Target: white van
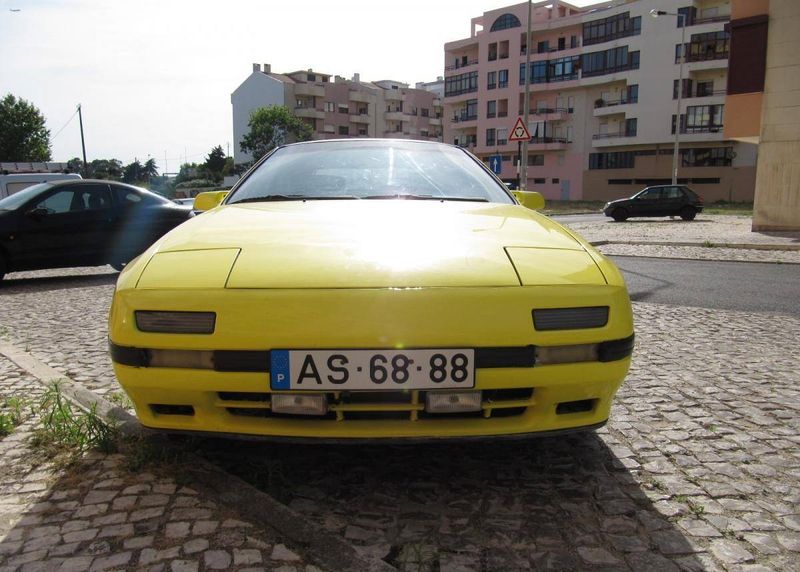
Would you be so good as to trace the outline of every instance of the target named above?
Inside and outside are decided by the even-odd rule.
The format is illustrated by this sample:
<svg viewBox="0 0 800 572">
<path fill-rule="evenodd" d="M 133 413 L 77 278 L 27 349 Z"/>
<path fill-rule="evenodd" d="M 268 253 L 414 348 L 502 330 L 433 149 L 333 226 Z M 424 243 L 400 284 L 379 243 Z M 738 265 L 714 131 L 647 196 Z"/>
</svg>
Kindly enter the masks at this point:
<svg viewBox="0 0 800 572">
<path fill-rule="evenodd" d="M 0 174 L 0 199 L 4 198 L 21 190 L 28 187 L 39 183 L 70 179 L 82 179 L 81 175 L 72 173 L 24 173 L 22 174 L 8 174 L 6 175 Z"/>
</svg>

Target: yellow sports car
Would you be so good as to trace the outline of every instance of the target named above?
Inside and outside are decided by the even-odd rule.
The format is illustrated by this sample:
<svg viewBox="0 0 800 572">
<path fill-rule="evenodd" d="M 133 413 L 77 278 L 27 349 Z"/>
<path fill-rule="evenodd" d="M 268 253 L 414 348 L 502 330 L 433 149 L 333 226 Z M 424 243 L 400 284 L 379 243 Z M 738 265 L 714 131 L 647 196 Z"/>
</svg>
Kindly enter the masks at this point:
<svg viewBox="0 0 800 572">
<path fill-rule="evenodd" d="M 533 209 L 545 204 L 539 193 L 512 194 L 481 162 L 463 149 L 443 144 L 412 141 L 355 139 L 307 142 L 280 147 L 263 158 L 228 194 L 199 196 L 194 207 L 208 210 L 171 231 L 125 268 L 119 278 L 109 318 L 110 351 L 117 375 L 145 427 L 279 438 L 338 439 L 415 439 L 537 435 L 599 427 L 607 421 L 612 399 L 628 371 L 633 345 L 632 313 L 626 286 L 617 268 L 583 240 Z"/>
</svg>

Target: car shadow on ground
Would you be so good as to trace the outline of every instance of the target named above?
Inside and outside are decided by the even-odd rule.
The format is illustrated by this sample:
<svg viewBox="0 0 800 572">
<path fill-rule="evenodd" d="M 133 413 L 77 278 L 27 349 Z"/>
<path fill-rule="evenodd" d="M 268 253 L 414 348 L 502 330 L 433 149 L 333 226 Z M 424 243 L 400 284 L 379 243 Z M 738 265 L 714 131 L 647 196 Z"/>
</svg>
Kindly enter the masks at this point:
<svg viewBox="0 0 800 572">
<path fill-rule="evenodd" d="M 221 440 L 203 441 L 199 453 L 280 500 L 329 531 L 339 534 L 371 554 L 402 568 L 424 558 L 427 569 L 503 571 L 536 569 L 559 570 L 595 569 L 650 570 L 704 569 L 692 545 L 676 527 L 654 507 L 655 500 L 669 498 L 651 485 L 641 483 L 597 433 L 588 433 L 528 440 L 463 442 L 419 445 L 290 445 Z"/>
<path fill-rule="evenodd" d="M 700 222 L 709 223 L 716 222 L 711 219 L 695 218 L 694 220 L 686 221 L 677 216 L 673 219 L 669 218 L 655 218 L 639 217 L 635 218 L 631 217 L 623 221 L 617 221 L 610 219 L 604 222 L 612 224 L 639 224 L 643 223 L 654 224 L 671 224 L 675 223 L 680 224 L 691 224 Z"/>
</svg>

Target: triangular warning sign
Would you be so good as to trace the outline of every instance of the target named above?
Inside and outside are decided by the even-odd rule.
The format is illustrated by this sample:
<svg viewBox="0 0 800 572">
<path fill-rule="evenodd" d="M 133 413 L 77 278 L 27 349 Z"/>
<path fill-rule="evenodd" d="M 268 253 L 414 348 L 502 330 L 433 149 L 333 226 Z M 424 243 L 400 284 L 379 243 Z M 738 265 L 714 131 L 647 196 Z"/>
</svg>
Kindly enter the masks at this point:
<svg viewBox="0 0 800 572">
<path fill-rule="evenodd" d="M 518 117 L 518 118 L 514 126 L 508 139 L 510 141 L 522 141 L 530 139 L 530 135 L 528 130 L 524 124 L 522 117 Z"/>
</svg>

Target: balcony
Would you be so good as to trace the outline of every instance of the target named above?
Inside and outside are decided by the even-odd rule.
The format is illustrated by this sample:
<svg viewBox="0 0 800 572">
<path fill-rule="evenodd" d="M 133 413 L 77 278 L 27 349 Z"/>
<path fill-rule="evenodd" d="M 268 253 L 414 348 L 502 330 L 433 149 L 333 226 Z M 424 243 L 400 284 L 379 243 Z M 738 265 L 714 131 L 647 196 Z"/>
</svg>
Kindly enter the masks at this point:
<svg viewBox="0 0 800 572">
<path fill-rule="evenodd" d="M 439 98 L 434 98 L 432 104 L 435 107 L 442 107 L 443 103 L 441 99 Z"/>
<path fill-rule="evenodd" d="M 349 95 L 349 100 L 351 101 L 365 103 L 369 103 L 372 97 L 371 94 L 365 91 L 355 90 L 350 90 Z"/>
<path fill-rule="evenodd" d="M 451 71 L 460 69 L 476 65 L 480 62 L 477 58 L 475 59 L 465 61 L 461 61 L 453 65 L 447 66 L 445 67 L 445 71 Z"/>
<path fill-rule="evenodd" d="M 404 112 L 400 111 L 389 111 L 385 113 L 385 120 L 390 121 L 408 121 L 409 119 Z"/>
<path fill-rule="evenodd" d="M 310 83 L 298 83 L 294 85 L 295 95 L 302 96 L 325 97 L 325 91 L 324 86 L 314 84 Z"/>
<path fill-rule="evenodd" d="M 400 90 L 390 89 L 386 89 L 388 90 L 384 90 L 384 98 L 388 101 L 402 101 L 402 94 Z"/>
<path fill-rule="evenodd" d="M 350 114 L 350 122 L 354 123 L 365 124 L 371 124 L 372 120 L 369 114 Z"/>
<path fill-rule="evenodd" d="M 530 110 L 530 116 L 537 121 L 562 121 L 568 118 L 569 114 L 567 108 L 539 108 L 534 110 Z"/>
<path fill-rule="evenodd" d="M 638 99 L 622 99 L 618 100 L 612 100 L 608 101 L 604 100 L 596 100 L 593 112 L 593 117 L 603 117 L 618 114 L 625 114 L 632 110 L 631 106 L 638 103 Z"/>
<path fill-rule="evenodd" d="M 622 139 L 628 139 L 636 137 L 637 132 L 633 130 L 629 131 L 621 130 L 620 131 L 608 133 L 597 133 L 592 136 L 592 147 L 604 147 L 625 144 L 619 140 Z"/>
<path fill-rule="evenodd" d="M 454 123 L 459 123 L 475 121 L 478 119 L 477 114 L 467 114 L 466 112 L 462 112 L 457 114 L 452 117 L 451 121 Z"/>
<path fill-rule="evenodd" d="M 721 97 L 727 95 L 727 90 L 712 90 L 714 91 L 696 92 L 693 94 L 683 94 L 681 99 L 690 99 L 710 97 Z M 677 98 L 673 96 L 673 101 Z"/>
<path fill-rule="evenodd" d="M 298 117 L 302 118 L 325 119 L 325 112 L 311 107 L 298 106 L 294 108 L 294 114 Z"/>
<path fill-rule="evenodd" d="M 432 126 L 441 126 L 442 122 L 441 118 L 438 118 L 433 117 L 429 118 L 429 124 Z"/>
<path fill-rule="evenodd" d="M 572 142 L 567 139 L 560 137 L 533 137 L 529 140 L 528 149 L 529 152 L 534 151 L 563 150 Z"/>
</svg>

